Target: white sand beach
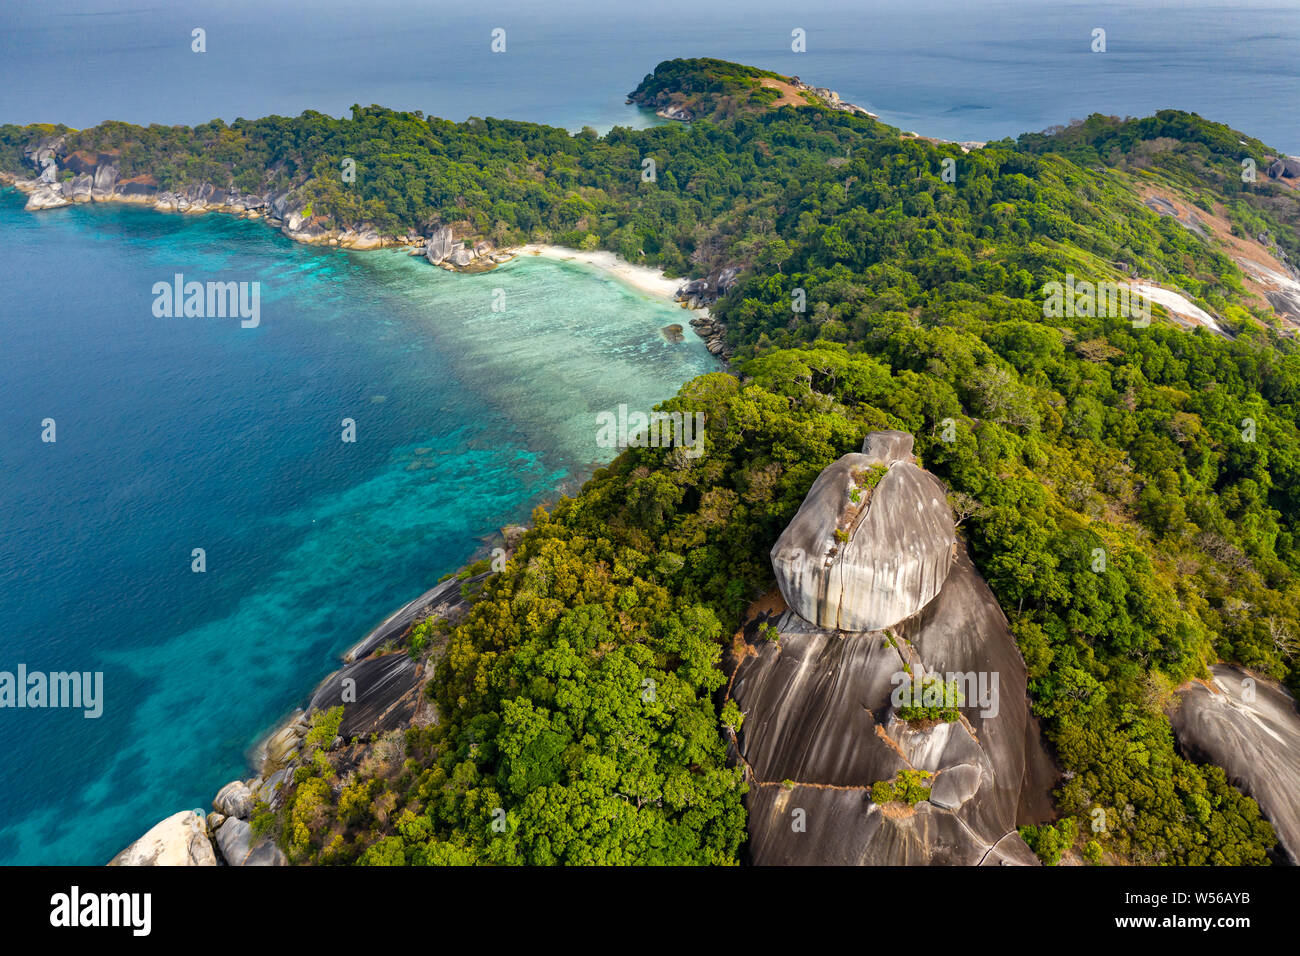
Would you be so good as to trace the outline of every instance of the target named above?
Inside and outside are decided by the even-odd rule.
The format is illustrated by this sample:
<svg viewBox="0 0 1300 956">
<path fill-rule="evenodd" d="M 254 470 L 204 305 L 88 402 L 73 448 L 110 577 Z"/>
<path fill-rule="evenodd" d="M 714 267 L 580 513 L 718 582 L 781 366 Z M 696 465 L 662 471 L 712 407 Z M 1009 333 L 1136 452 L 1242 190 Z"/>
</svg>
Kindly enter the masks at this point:
<svg viewBox="0 0 1300 956">
<path fill-rule="evenodd" d="M 519 255 L 535 255 L 562 261 L 579 262 L 596 268 L 643 292 L 673 302 L 677 290 L 690 279 L 669 279 L 660 270 L 627 262 L 613 252 L 604 250 L 581 250 L 545 244 L 529 244 L 512 251 Z M 707 309 L 698 309 L 694 314 L 704 316 L 709 315 Z"/>
</svg>

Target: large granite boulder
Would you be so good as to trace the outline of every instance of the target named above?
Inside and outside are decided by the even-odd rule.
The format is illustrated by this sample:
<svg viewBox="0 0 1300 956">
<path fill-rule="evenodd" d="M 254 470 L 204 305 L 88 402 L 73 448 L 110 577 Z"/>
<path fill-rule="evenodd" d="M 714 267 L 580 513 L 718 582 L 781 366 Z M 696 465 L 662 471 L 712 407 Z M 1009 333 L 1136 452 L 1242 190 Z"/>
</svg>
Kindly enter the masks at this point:
<svg viewBox="0 0 1300 956">
<path fill-rule="evenodd" d="M 222 816 L 243 819 L 248 819 L 252 814 L 254 803 L 253 795 L 247 786 L 241 781 L 237 780 L 224 785 L 213 800 L 213 807 Z"/>
<path fill-rule="evenodd" d="M 914 464 L 911 435 L 901 432 L 877 432 L 866 437 L 862 453 L 846 455 L 825 469 L 815 481 L 798 512 L 770 552 L 778 585 L 787 604 L 811 623 L 826 628 L 857 632 L 885 628 L 915 614 L 939 593 L 955 555 L 955 527 L 943 484 Z"/>
<path fill-rule="evenodd" d="M 1292 157 L 1279 157 L 1268 167 L 1268 174 L 1275 179 L 1280 177 L 1293 178 L 1300 178 L 1300 158 Z"/>
<path fill-rule="evenodd" d="M 92 202 L 93 176 L 88 173 L 76 175 L 73 179 L 62 182 L 63 196 L 75 203 Z"/>
<path fill-rule="evenodd" d="M 50 162 L 55 161 L 64 153 L 66 138 L 63 134 L 42 139 L 24 150 L 24 154 L 28 162 L 39 169 Z"/>
<path fill-rule="evenodd" d="M 750 784 L 748 854 L 759 864 L 1033 864 L 1038 861 L 1017 833 L 1018 826 L 1052 819 L 1051 790 L 1059 777 L 1029 706 L 1025 665 L 998 602 L 956 539 L 942 484 L 915 465 L 910 434 L 878 431 L 866 437 L 862 453 L 837 460 L 819 476 L 794 520 L 772 552 L 777 578 L 788 607 L 753 615 L 745 627 L 745 644 L 727 662 L 733 673 L 728 693 L 745 717 L 731 744 Z M 879 783 L 900 784 L 904 774 L 921 774 L 930 794 L 909 803 L 872 790 Z M 854 470 L 885 469 L 865 508 L 853 510 Z M 788 559 L 794 547 L 816 556 L 799 565 Z M 841 562 L 821 559 L 834 542 L 842 546 Z M 920 692 L 925 688 L 948 694 L 933 703 Z M 835 541 L 834 530 L 849 528 L 848 541 Z"/>
<path fill-rule="evenodd" d="M 1255 799 L 1276 830 L 1280 847 L 1292 864 L 1300 863 L 1300 712 L 1292 695 L 1275 683 L 1232 665 L 1212 665 L 1210 682 L 1195 681 L 1179 689 L 1177 702 L 1170 716 L 1178 746 L 1192 761 L 1220 765 L 1234 785 Z"/>
<path fill-rule="evenodd" d="M 229 866 L 287 866 L 287 860 L 283 852 L 267 837 L 255 838 L 250 824 L 243 820 L 231 817 L 225 821 L 216 832 L 216 841 L 222 857 Z"/>
<path fill-rule="evenodd" d="M 947 577 L 943 590 L 923 611 L 887 632 L 846 633 L 814 626 L 788 609 L 776 619 L 777 640 L 764 640 L 750 627 L 746 652 L 736 664 L 730 694 L 745 716 L 734 745 L 749 777 L 749 858 L 759 864 L 976 864 L 1037 862 L 1016 832 L 1018 826 L 1052 818 L 1050 792 L 1058 776 L 1028 705 L 1025 666 L 995 599 L 963 550 Z M 899 718 L 897 691 L 914 677 L 956 684 L 962 695 L 958 720 L 909 722 Z M 872 784 L 894 780 L 901 770 L 929 772 L 931 797 L 912 806 L 871 803 Z M 794 809 L 803 809 L 802 830 L 794 829 Z"/>
<path fill-rule="evenodd" d="M 434 231 L 427 241 L 425 251 L 426 257 L 431 264 L 440 265 L 452 255 L 456 248 L 453 232 L 450 226 L 441 226 Z"/>
<path fill-rule="evenodd" d="M 28 195 L 25 209 L 29 211 L 36 211 L 70 205 L 73 201 L 65 195 L 61 183 L 42 183 Z"/>
<path fill-rule="evenodd" d="M 115 856 L 108 865 L 113 866 L 216 866 L 217 859 L 206 831 L 205 818 L 191 809 L 177 813 L 161 821 L 135 842 Z"/>
<path fill-rule="evenodd" d="M 93 201 L 105 201 L 111 199 L 115 191 L 116 184 L 119 177 L 119 171 L 117 165 L 105 164 L 95 168 L 91 192 Z"/>
<path fill-rule="evenodd" d="M 268 206 L 269 215 L 276 219 L 284 220 L 289 213 L 294 200 L 290 191 L 286 191 L 271 196 Z"/>
</svg>

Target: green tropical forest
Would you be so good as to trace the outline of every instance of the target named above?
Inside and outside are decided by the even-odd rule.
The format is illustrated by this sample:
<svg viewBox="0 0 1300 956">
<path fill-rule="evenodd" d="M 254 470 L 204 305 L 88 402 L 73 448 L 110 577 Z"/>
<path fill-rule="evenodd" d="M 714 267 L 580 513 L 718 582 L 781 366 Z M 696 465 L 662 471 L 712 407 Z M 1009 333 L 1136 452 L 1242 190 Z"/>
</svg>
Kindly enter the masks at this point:
<svg viewBox="0 0 1300 956">
<path fill-rule="evenodd" d="M 33 141 L 64 132 L 71 150 L 116 154 L 122 177 L 149 177 L 163 190 L 204 182 L 248 192 L 291 192 L 320 222 L 402 235 L 445 224 L 503 247 L 532 240 L 609 251 L 684 278 L 740 267 L 739 283 L 709 307 L 725 327 L 732 368 L 688 382 L 663 410 L 705 414 L 705 454 L 691 459 L 670 448 L 628 448 L 572 497 L 540 509 L 504 571 L 487 578 L 468 617 L 454 626 L 428 620 L 410 636 L 410 653 L 435 665 L 428 691 L 439 721 L 358 747 L 329 750 L 329 713 L 282 809 L 259 808 L 254 829 L 273 834 L 293 862 L 324 864 L 730 864 L 742 862 L 746 837 L 743 770 L 728 759 L 727 740 L 744 718 L 723 696 L 722 659 L 752 602 L 774 588 L 769 552 L 821 470 L 879 428 L 912 432 L 922 465 L 946 483 L 970 554 L 1004 610 L 1028 668 L 1030 700 L 1063 775 L 1054 797 L 1058 819 L 1025 835 L 1047 863 L 1073 845 L 1092 863 L 1264 864 L 1274 829 L 1220 769 L 1180 757 L 1165 710 L 1176 688 L 1222 659 L 1300 690 L 1300 367 L 1294 325 L 1273 312 L 1227 249 L 1144 203 L 1153 190 L 1230 224 L 1232 236 L 1300 262 L 1300 193 L 1264 174 L 1278 150 L 1211 120 L 1171 110 L 1138 120 L 1103 116 L 967 151 L 817 103 L 776 106 L 769 72 L 709 59 L 662 63 L 632 94 L 639 103 L 687 103 L 696 120 L 598 135 L 487 117 L 457 123 L 369 105 L 340 120 L 317 113 L 187 127 L 0 127 L 0 169 L 17 174 Z M 1118 316 L 1046 316 L 1043 287 L 1071 276 L 1119 282 L 1135 277 L 1176 290 L 1217 318 L 1221 333 L 1156 309 L 1146 328 Z M 1088 828 L 1091 807 L 1116 807 L 1121 822 L 1099 835 Z M 337 175 L 344 158 L 356 160 L 354 184 Z M 898 800 L 923 792 L 902 780 Z"/>
</svg>

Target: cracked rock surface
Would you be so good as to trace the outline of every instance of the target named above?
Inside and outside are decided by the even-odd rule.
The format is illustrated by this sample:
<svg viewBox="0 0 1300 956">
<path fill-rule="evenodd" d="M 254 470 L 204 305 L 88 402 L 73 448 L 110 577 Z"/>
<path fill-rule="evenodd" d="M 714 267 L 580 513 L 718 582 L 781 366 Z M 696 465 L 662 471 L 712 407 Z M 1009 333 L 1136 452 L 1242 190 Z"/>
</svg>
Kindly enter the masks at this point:
<svg viewBox="0 0 1300 956">
<path fill-rule="evenodd" d="M 900 603 L 879 602 L 873 627 L 833 627 L 804 615 L 820 616 L 821 602 L 806 602 L 800 588 L 819 587 L 816 576 L 786 577 L 781 590 L 791 608 L 750 620 L 742 650 L 732 656 L 729 694 L 746 716 L 732 746 L 750 781 L 748 857 L 757 864 L 978 865 L 1037 863 L 1015 828 L 1053 817 L 1050 792 L 1058 776 L 1028 705 L 1025 665 L 994 596 L 956 539 L 942 484 L 911 461 L 911 435 L 887 431 L 868 436 L 863 457 L 890 468 L 877 487 L 869 511 L 880 509 L 877 522 L 858 524 L 853 536 L 869 534 L 856 553 L 871 553 L 871 574 L 912 561 L 922 587 Z M 899 718 L 897 688 L 905 681 L 930 676 L 960 682 L 959 720 L 904 720 Z M 896 780 L 900 771 L 926 771 L 930 797 L 915 803 L 871 801 L 872 784 Z M 840 480 L 842 458 L 820 476 L 790 528 L 826 527 L 818 508 L 833 509 L 838 500 L 817 490 Z M 776 627 L 777 639 L 759 634 L 763 621 Z M 886 484 L 895 473 L 903 477 L 893 489 Z M 936 497 L 943 508 L 926 507 Z"/>
<path fill-rule="evenodd" d="M 1263 814 L 1273 823 L 1280 846 L 1293 864 L 1300 863 L 1300 805 L 1294 796 L 1300 792 L 1300 713 L 1292 696 L 1277 684 L 1233 665 L 1213 664 L 1210 682 L 1195 681 L 1179 689 L 1178 702 L 1169 717 L 1180 749 L 1193 761 L 1213 763 L 1223 768 L 1231 782 L 1256 800 Z"/>
<path fill-rule="evenodd" d="M 869 631 L 889 626 L 916 613 L 939 593 L 952 561 L 955 543 L 954 523 L 942 483 L 914 463 L 911 435 L 900 432 L 876 432 L 868 436 L 862 453 L 846 455 L 827 467 L 815 481 L 794 519 L 778 539 L 771 554 L 778 585 L 787 604 L 807 620 L 823 627 L 851 631 Z M 870 482 L 882 468 L 887 469 L 874 486 Z"/>
</svg>

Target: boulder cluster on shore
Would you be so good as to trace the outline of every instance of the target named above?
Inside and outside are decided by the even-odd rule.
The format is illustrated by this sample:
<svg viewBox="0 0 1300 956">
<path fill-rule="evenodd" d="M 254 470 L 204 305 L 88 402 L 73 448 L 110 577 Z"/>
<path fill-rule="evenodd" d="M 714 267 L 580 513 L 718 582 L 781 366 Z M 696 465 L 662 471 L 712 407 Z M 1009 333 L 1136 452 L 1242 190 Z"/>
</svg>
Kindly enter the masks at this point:
<svg viewBox="0 0 1300 956">
<path fill-rule="evenodd" d="M 310 202 L 285 189 L 258 194 L 201 182 L 174 190 L 161 190 L 151 174 L 122 178 L 117 154 L 110 152 L 67 151 L 65 135 L 46 138 L 25 150 L 24 156 L 38 174 L 30 180 L 0 172 L 0 183 L 11 185 L 27 195 L 26 210 L 37 211 L 93 202 L 114 202 L 147 206 L 159 211 L 189 214 L 216 212 L 261 220 L 297 242 L 360 250 L 399 246 L 443 269 L 458 272 L 485 272 L 514 258 L 514 251 L 497 249 L 485 238 L 457 237 L 453 225 L 431 225 L 426 234 L 383 235 L 372 223 L 360 222 L 339 228 L 323 216 L 313 215 Z M 691 310 L 702 310 L 736 285 L 739 267 L 728 267 L 682 285 L 675 298 Z M 725 326 L 706 314 L 690 321 L 713 355 L 726 359 Z"/>
<path fill-rule="evenodd" d="M 207 183 L 192 184 L 173 190 L 161 190 L 155 177 L 145 174 L 123 179 L 118 163 L 120 157 L 111 152 L 66 151 L 66 137 L 58 136 L 43 140 L 26 150 L 24 156 L 39 173 L 30 180 L 0 173 L 0 180 L 27 194 L 27 210 L 44 210 L 91 202 L 115 202 L 148 206 L 159 211 L 195 214 L 216 211 L 251 219 L 262 219 L 296 241 L 362 250 L 393 246 L 415 246 L 423 243 L 423 237 L 415 234 L 384 236 L 370 223 L 356 223 L 337 229 L 322 217 L 312 215 L 310 202 L 294 196 L 292 190 L 248 193 Z"/>
<path fill-rule="evenodd" d="M 438 719 L 433 706 L 424 695 L 433 666 L 407 652 L 412 628 L 431 617 L 453 626 L 468 612 L 478 587 L 491 572 L 471 576 L 465 571 L 448 578 L 387 616 L 343 655 L 345 666 L 321 682 L 304 708 L 297 709 L 256 748 L 258 772 L 249 778 L 230 781 L 215 794 L 211 812 L 184 809 L 165 818 L 111 860 L 109 866 L 183 865 L 188 866 L 279 866 L 288 864 L 285 854 L 268 835 L 256 832 L 253 821 L 260 808 L 277 810 L 283 805 L 296 770 L 318 746 L 332 752 L 342 751 L 347 765 L 358 766 L 370 749 L 410 725 L 421 725 Z M 338 706 L 344 708 L 335 736 L 329 741 L 310 740 L 315 718 Z M 513 551 L 525 529 L 515 525 L 505 529 L 506 553 Z"/>
<path fill-rule="evenodd" d="M 729 266 L 712 272 L 704 278 L 690 281 L 679 288 L 674 298 L 688 308 L 694 310 L 705 309 L 719 298 L 734 289 L 737 284 L 740 271 L 739 267 Z M 699 336 L 705 340 L 708 351 L 715 356 L 725 360 L 731 356 L 725 340 L 726 327 L 722 322 L 712 317 L 705 311 L 704 315 L 693 317 L 689 323 Z"/>
</svg>

